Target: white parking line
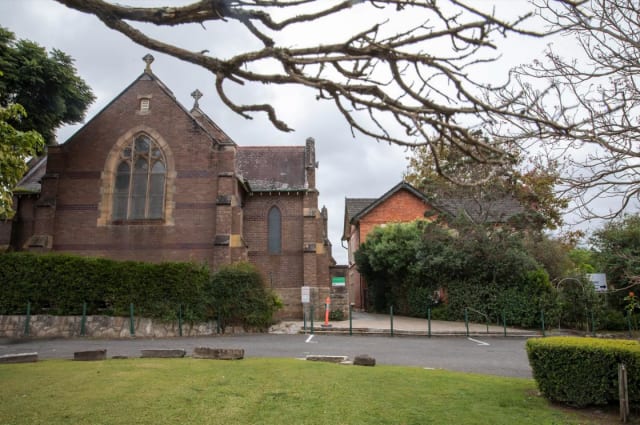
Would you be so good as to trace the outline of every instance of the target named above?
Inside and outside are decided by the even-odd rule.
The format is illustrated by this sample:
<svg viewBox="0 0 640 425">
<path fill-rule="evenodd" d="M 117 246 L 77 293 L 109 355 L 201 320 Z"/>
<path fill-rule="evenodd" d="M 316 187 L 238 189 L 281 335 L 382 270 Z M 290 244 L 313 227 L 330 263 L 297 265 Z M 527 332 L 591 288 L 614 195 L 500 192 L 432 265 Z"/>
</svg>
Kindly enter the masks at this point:
<svg viewBox="0 0 640 425">
<path fill-rule="evenodd" d="M 311 334 L 313 335 L 311 335 L 306 339 L 305 343 L 309 343 L 313 342 L 311 341 L 315 335 Z"/>
<path fill-rule="evenodd" d="M 478 340 L 468 337 L 467 339 L 481 346 L 487 346 L 491 345 L 489 343 Z"/>
</svg>

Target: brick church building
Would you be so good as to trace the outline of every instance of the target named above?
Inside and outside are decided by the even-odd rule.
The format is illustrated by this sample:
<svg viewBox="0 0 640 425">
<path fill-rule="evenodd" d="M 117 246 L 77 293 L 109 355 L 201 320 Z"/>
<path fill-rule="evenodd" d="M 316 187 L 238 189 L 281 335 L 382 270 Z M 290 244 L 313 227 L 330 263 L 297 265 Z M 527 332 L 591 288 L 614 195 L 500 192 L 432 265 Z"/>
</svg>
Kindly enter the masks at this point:
<svg viewBox="0 0 640 425">
<path fill-rule="evenodd" d="M 322 303 L 331 289 L 330 268 L 333 263 L 327 232 L 327 211 L 318 207 L 315 149 L 313 138 L 301 146 L 266 146 L 250 147 L 238 145 L 199 108 L 200 91 L 191 93 L 195 100 L 192 110 L 185 108 L 151 70 L 152 56 L 147 54 L 145 71 L 65 143 L 49 147 L 46 156 L 34 160 L 15 193 L 16 214 L 13 220 L 0 223 L 0 244 L 15 250 L 74 253 L 79 255 L 154 262 L 169 261 L 187 261 L 208 265 L 212 270 L 236 261 L 248 261 L 258 267 L 268 285 L 280 295 L 286 306 L 281 316 L 302 317 L 301 286 L 311 286 L 315 302 Z"/>
</svg>

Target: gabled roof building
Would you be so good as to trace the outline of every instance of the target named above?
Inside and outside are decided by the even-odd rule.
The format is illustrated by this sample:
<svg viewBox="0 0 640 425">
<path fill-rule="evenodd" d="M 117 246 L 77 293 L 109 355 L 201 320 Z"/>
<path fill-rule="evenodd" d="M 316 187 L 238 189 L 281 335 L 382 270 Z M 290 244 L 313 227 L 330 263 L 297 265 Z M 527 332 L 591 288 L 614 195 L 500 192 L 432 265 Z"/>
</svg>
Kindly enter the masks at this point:
<svg viewBox="0 0 640 425">
<path fill-rule="evenodd" d="M 420 219 L 432 219 L 439 218 L 445 221 L 454 217 L 463 216 L 467 219 L 477 223 L 496 224 L 506 223 L 523 214 L 525 210 L 516 198 L 509 196 L 502 196 L 495 199 L 487 200 L 469 198 L 452 198 L 433 200 L 409 183 L 402 181 L 378 198 L 345 198 L 345 211 L 342 241 L 347 244 L 348 255 L 347 276 L 346 282 L 350 301 L 356 309 L 367 309 L 367 287 L 355 264 L 354 254 L 373 229 L 391 223 L 411 222 Z"/>
<path fill-rule="evenodd" d="M 327 210 L 318 206 L 314 139 L 308 139 L 300 146 L 241 146 L 231 139 L 199 106 L 198 101 L 202 95 L 197 89 L 192 94 L 195 100 L 191 110 L 182 106 L 171 91 L 151 70 L 152 57 L 148 54 L 144 72 L 63 144 L 48 147 L 47 155 L 34 161 L 16 191 L 15 219 L 0 224 L 0 244 L 11 249 L 40 252 L 62 252 L 115 259 L 155 262 L 168 261 L 188 261 L 205 264 L 213 270 L 236 261 L 248 261 L 257 266 L 267 282 L 283 299 L 285 306 L 282 317 L 302 317 L 301 286 L 311 286 L 320 305 L 331 289 L 329 267 L 333 262 L 327 232 Z"/>
</svg>

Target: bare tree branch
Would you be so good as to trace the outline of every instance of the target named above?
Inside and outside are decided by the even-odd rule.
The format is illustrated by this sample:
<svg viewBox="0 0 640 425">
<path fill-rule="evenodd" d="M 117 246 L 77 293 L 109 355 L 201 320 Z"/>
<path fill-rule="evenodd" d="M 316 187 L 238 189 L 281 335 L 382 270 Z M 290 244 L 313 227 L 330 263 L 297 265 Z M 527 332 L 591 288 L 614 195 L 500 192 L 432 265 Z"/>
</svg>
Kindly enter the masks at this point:
<svg viewBox="0 0 640 425">
<path fill-rule="evenodd" d="M 512 84 L 495 97 L 495 92 L 486 95 L 495 102 L 508 103 L 512 112 L 522 110 L 524 116 L 497 114 L 493 116 L 495 125 L 486 131 L 518 142 L 526 149 L 544 147 L 552 159 L 565 165 L 562 189 L 565 195 L 575 199 L 576 210 L 586 219 L 597 217 L 608 218 L 619 216 L 631 207 L 638 207 L 640 188 L 640 130 L 638 119 L 640 115 L 640 92 L 637 79 L 640 74 L 640 4 L 634 0 L 607 0 L 567 1 L 538 0 L 537 5 L 553 31 L 561 31 L 566 37 L 577 42 L 576 48 L 562 56 L 554 46 L 550 46 L 544 59 L 516 69 L 512 73 Z"/>
<path fill-rule="evenodd" d="M 302 86 L 315 90 L 317 99 L 332 100 L 352 129 L 374 139 L 404 146 L 449 145 L 484 163 L 499 163 L 511 161 L 511 151 L 496 144 L 487 145 L 472 134 L 482 128 L 497 115 L 520 116 L 521 111 L 513 112 L 523 98 L 511 99 L 485 95 L 483 90 L 497 93 L 500 87 L 490 88 L 487 82 L 476 81 L 474 66 L 497 60 L 496 40 L 507 35 L 542 35 L 527 28 L 524 24 L 533 11 L 510 20 L 502 19 L 493 11 L 482 10 L 474 1 L 452 0 L 437 2 L 430 0 L 205 0 L 178 7 L 140 7 L 117 5 L 101 0 L 55 0 L 79 11 L 95 15 L 106 25 L 141 45 L 203 67 L 213 74 L 218 95 L 228 107 L 245 118 L 252 118 L 252 113 L 264 111 L 276 128 L 287 132 L 292 129 L 279 118 L 276 110 L 265 101 L 242 105 L 227 93 L 228 82 L 242 85 L 265 84 Z M 235 20 L 262 46 L 242 52 L 230 58 L 214 57 L 154 38 L 134 24 L 172 25 L 218 23 Z M 310 25 L 319 33 L 334 34 L 330 19 L 349 13 L 356 17 L 384 11 L 384 18 L 371 23 L 368 28 L 346 32 L 342 41 L 330 42 L 320 39 L 307 46 L 281 45 L 282 34 L 294 27 Z M 565 130 L 564 126 L 550 121 L 548 117 L 531 115 L 531 121 Z M 421 16 L 421 24 L 406 27 L 400 19 Z M 473 154 L 490 150 L 491 156 Z"/>
</svg>

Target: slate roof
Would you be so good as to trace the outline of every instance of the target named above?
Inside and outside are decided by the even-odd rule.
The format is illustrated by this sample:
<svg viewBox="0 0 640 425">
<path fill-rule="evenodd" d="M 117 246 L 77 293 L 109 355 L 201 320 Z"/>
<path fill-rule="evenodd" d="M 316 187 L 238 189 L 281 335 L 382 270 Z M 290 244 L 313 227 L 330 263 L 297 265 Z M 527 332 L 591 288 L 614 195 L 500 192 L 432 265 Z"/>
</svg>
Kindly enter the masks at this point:
<svg viewBox="0 0 640 425">
<path fill-rule="evenodd" d="M 345 198 L 346 221 L 350 223 L 353 218 L 370 205 L 378 199 L 376 198 Z"/>
<path fill-rule="evenodd" d="M 293 191 L 306 190 L 308 186 L 305 169 L 305 146 L 262 146 L 258 147 L 237 147 L 237 168 L 243 179 L 247 182 L 253 192 L 278 191 Z"/>
<path fill-rule="evenodd" d="M 43 156 L 31 159 L 27 165 L 29 169 L 19 182 L 14 190 L 14 194 L 26 194 L 39 193 L 41 190 L 41 185 L 40 181 L 46 171 L 46 162 L 47 164 L 46 156 Z"/>
<path fill-rule="evenodd" d="M 490 224 L 505 223 L 514 217 L 526 211 L 518 199 L 512 196 L 488 197 L 482 199 L 470 198 L 446 198 L 434 200 L 429 198 L 423 193 L 408 183 L 403 181 L 398 184 L 384 194 L 379 198 L 345 198 L 345 219 L 343 235 L 343 240 L 348 239 L 349 224 L 357 222 L 363 216 L 370 212 L 396 192 L 402 189 L 409 191 L 439 212 L 452 217 L 459 217 L 462 213 L 473 222 Z"/>
<path fill-rule="evenodd" d="M 517 198 L 510 196 L 505 196 L 498 198 L 488 198 L 482 199 L 464 198 L 458 199 L 454 198 L 442 199 L 433 202 L 433 206 L 443 211 L 454 217 L 456 217 L 463 213 L 475 223 L 505 223 L 515 216 L 525 212 L 524 208 Z"/>
</svg>

